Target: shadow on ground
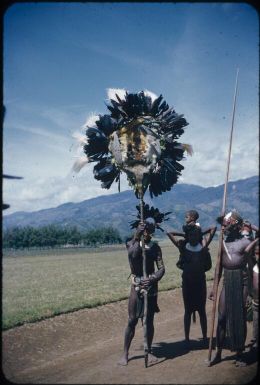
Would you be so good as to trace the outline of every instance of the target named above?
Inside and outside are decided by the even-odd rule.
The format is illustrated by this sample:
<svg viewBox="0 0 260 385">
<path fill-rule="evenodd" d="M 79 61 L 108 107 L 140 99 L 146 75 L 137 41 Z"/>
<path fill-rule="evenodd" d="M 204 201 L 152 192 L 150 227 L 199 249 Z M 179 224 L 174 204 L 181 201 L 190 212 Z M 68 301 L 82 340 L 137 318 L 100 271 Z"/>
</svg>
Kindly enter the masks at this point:
<svg viewBox="0 0 260 385">
<path fill-rule="evenodd" d="M 202 340 L 190 340 L 190 343 L 188 344 L 183 340 L 169 343 L 165 342 L 155 344 L 153 347 L 153 352 L 155 356 L 159 358 L 172 359 L 182 356 L 189 353 L 190 351 L 195 350 L 203 350 L 208 349 L 208 340 L 206 341 Z"/>
<path fill-rule="evenodd" d="M 209 339 L 205 340 L 202 339 L 198 340 L 191 340 L 189 345 L 183 340 L 169 343 L 165 342 L 157 343 L 153 345 L 153 354 L 160 360 L 155 364 L 159 364 L 166 360 L 171 360 L 189 353 L 189 352 L 197 350 L 208 350 L 209 346 Z M 242 360 L 249 366 L 253 364 L 258 361 L 258 349 L 250 349 L 242 354 Z M 235 353 L 231 352 L 227 356 L 222 358 L 222 361 L 235 361 L 236 357 Z M 141 359 L 145 356 L 141 355 L 135 355 L 128 359 L 133 360 Z M 215 350 L 215 348 L 216 339 L 214 337 L 213 339 L 212 345 Z M 212 352 L 212 358 L 214 357 L 215 351 L 214 349 Z M 225 344 L 224 349 L 229 349 L 227 344 Z M 246 347 L 249 348 L 249 346 Z"/>
</svg>

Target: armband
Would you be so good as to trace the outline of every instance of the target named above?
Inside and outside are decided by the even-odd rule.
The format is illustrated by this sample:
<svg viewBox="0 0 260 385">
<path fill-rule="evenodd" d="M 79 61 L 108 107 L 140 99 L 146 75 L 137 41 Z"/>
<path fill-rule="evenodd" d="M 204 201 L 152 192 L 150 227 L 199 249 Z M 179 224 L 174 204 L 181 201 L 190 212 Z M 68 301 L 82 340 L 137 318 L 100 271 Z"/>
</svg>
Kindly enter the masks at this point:
<svg viewBox="0 0 260 385">
<path fill-rule="evenodd" d="M 160 269 L 164 267 L 164 264 L 162 259 L 159 259 L 158 262 L 158 269 Z"/>
<path fill-rule="evenodd" d="M 151 274 L 150 276 L 149 274 L 149 278 L 152 283 L 157 281 L 157 278 L 155 274 Z"/>
</svg>

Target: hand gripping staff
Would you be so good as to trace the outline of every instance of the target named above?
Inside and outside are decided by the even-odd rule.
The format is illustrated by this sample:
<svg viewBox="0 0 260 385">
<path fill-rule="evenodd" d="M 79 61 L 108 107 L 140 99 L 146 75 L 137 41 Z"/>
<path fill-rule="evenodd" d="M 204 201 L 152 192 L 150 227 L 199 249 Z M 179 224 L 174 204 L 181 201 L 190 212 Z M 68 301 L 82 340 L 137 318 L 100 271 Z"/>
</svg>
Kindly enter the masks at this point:
<svg viewBox="0 0 260 385">
<path fill-rule="evenodd" d="M 223 232 L 221 228 L 219 236 L 218 251 L 216 264 L 213 285 L 213 299 L 212 314 L 210 334 L 209 347 L 207 363 L 209 367 L 211 364 L 212 345 L 214 329 L 215 317 L 217 300 L 218 284 L 218 280 L 220 268 L 221 258 L 221 253 L 223 241 Z M 237 93 L 238 77 L 239 69 L 237 69 L 234 97 L 233 104 L 232 121 L 230 133 L 229 145 L 227 162 L 226 175 L 224 187 L 223 199 L 221 216 L 225 215 L 226 206 L 227 188 L 229 176 L 230 161 L 233 135 L 234 121 L 236 106 Z"/>
<path fill-rule="evenodd" d="M 179 143 L 177 139 L 184 133 L 184 127 L 188 125 L 183 115 L 178 115 L 173 108 L 169 108 L 168 104 L 163 99 L 162 94 L 158 97 L 153 93 L 147 90 L 136 93 L 129 93 L 123 89 L 109 89 L 108 94 L 111 105 L 107 105 L 110 114 L 96 116 L 86 123 L 85 130 L 85 135 L 79 134 L 75 135 L 83 149 L 84 154 L 75 163 L 73 168 L 77 173 L 86 163 L 96 162 L 93 169 L 94 177 L 102 182 L 101 187 L 109 189 L 114 181 L 117 182 L 120 191 L 120 174 L 124 172 L 130 185 L 133 189 L 136 196 L 140 201 L 141 222 L 143 222 L 143 196 L 148 188 L 152 198 L 170 190 L 175 183 L 184 168 L 179 162 L 183 157 L 185 151 L 191 155 L 192 147 L 188 144 Z M 144 298 L 145 311 L 144 322 L 144 340 L 145 366 L 147 366 L 147 328 L 146 324 L 147 306 L 147 296 L 145 293 Z M 147 277 L 144 248 L 144 240 L 143 235 L 141 239 L 143 263 L 143 276 Z"/>
</svg>

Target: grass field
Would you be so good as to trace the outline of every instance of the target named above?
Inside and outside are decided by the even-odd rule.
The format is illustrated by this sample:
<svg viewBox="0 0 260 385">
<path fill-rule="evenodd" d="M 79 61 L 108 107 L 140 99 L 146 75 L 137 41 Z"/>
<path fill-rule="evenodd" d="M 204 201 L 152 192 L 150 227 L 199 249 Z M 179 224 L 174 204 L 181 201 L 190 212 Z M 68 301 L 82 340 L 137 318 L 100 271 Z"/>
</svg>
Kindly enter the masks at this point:
<svg viewBox="0 0 260 385">
<path fill-rule="evenodd" d="M 2 329 L 8 329 L 26 322 L 32 322 L 51 316 L 76 310 L 87 307 L 93 307 L 110 302 L 128 298 L 130 282 L 127 278 L 130 272 L 126 250 L 124 245 L 102 247 L 97 249 L 62 249 L 43 251 L 20 251 L 4 254 L 2 261 Z M 166 272 L 159 284 L 159 290 L 169 290 L 181 285 L 181 270 L 177 269 L 176 264 L 179 255 L 177 250 L 168 240 L 160 242 L 162 249 Z M 214 267 L 207 274 L 207 279 L 212 279 L 217 251 L 217 242 L 213 241 L 210 248 Z"/>
</svg>

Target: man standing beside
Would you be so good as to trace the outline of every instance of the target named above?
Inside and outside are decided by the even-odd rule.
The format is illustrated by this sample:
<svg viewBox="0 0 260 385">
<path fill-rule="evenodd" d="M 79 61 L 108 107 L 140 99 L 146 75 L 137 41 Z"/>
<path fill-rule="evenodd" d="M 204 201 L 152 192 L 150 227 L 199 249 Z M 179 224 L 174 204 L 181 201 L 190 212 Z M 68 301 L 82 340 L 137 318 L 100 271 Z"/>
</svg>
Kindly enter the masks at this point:
<svg viewBox="0 0 260 385">
<path fill-rule="evenodd" d="M 154 316 L 155 312 L 159 312 L 159 308 L 157 303 L 158 289 L 158 282 L 163 276 L 165 272 L 161 249 L 159 245 L 151 240 L 153 234 L 155 230 L 155 221 L 151 218 L 146 218 L 144 225 L 140 223 L 134 236 L 126 245 L 128 252 L 128 258 L 131 271 L 131 286 L 128 307 L 128 323 L 125 331 L 124 344 L 124 353 L 118 364 L 124 366 L 128 364 L 129 349 L 135 333 L 135 329 L 139 318 L 143 318 L 144 306 L 143 290 L 148 291 L 147 322 L 147 334 L 148 356 L 148 363 L 152 363 L 158 360 L 152 354 L 151 350 L 154 333 Z M 146 258 L 146 270 L 148 278 L 144 280 L 143 273 L 143 264 L 141 240 L 141 235 L 143 234 L 144 238 Z M 155 273 L 155 264 L 157 266 L 157 270 Z"/>
<path fill-rule="evenodd" d="M 230 350 L 236 352 L 236 366 L 244 366 L 247 364 L 242 361 L 242 353 L 245 348 L 245 343 L 247 330 L 246 319 L 246 304 L 248 293 L 248 282 L 247 266 L 249 254 L 256 241 L 251 241 L 241 234 L 241 230 L 243 223 L 243 219 L 236 211 L 232 211 L 223 218 L 222 229 L 224 233 L 224 237 L 222 245 L 221 257 L 219 274 L 218 278 L 218 283 L 224 271 L 223 287 L 220 294 L 218 308 L 218 320 L 216 340 L 217 340 L 217 351 L 215 356 L 211 363 L 213 365 L 221 361 L 221 357 L 226 331 L 230 341 Z M 209 298 L 214 299 L 213 291 L 211 291 Z"/>
</svg>

